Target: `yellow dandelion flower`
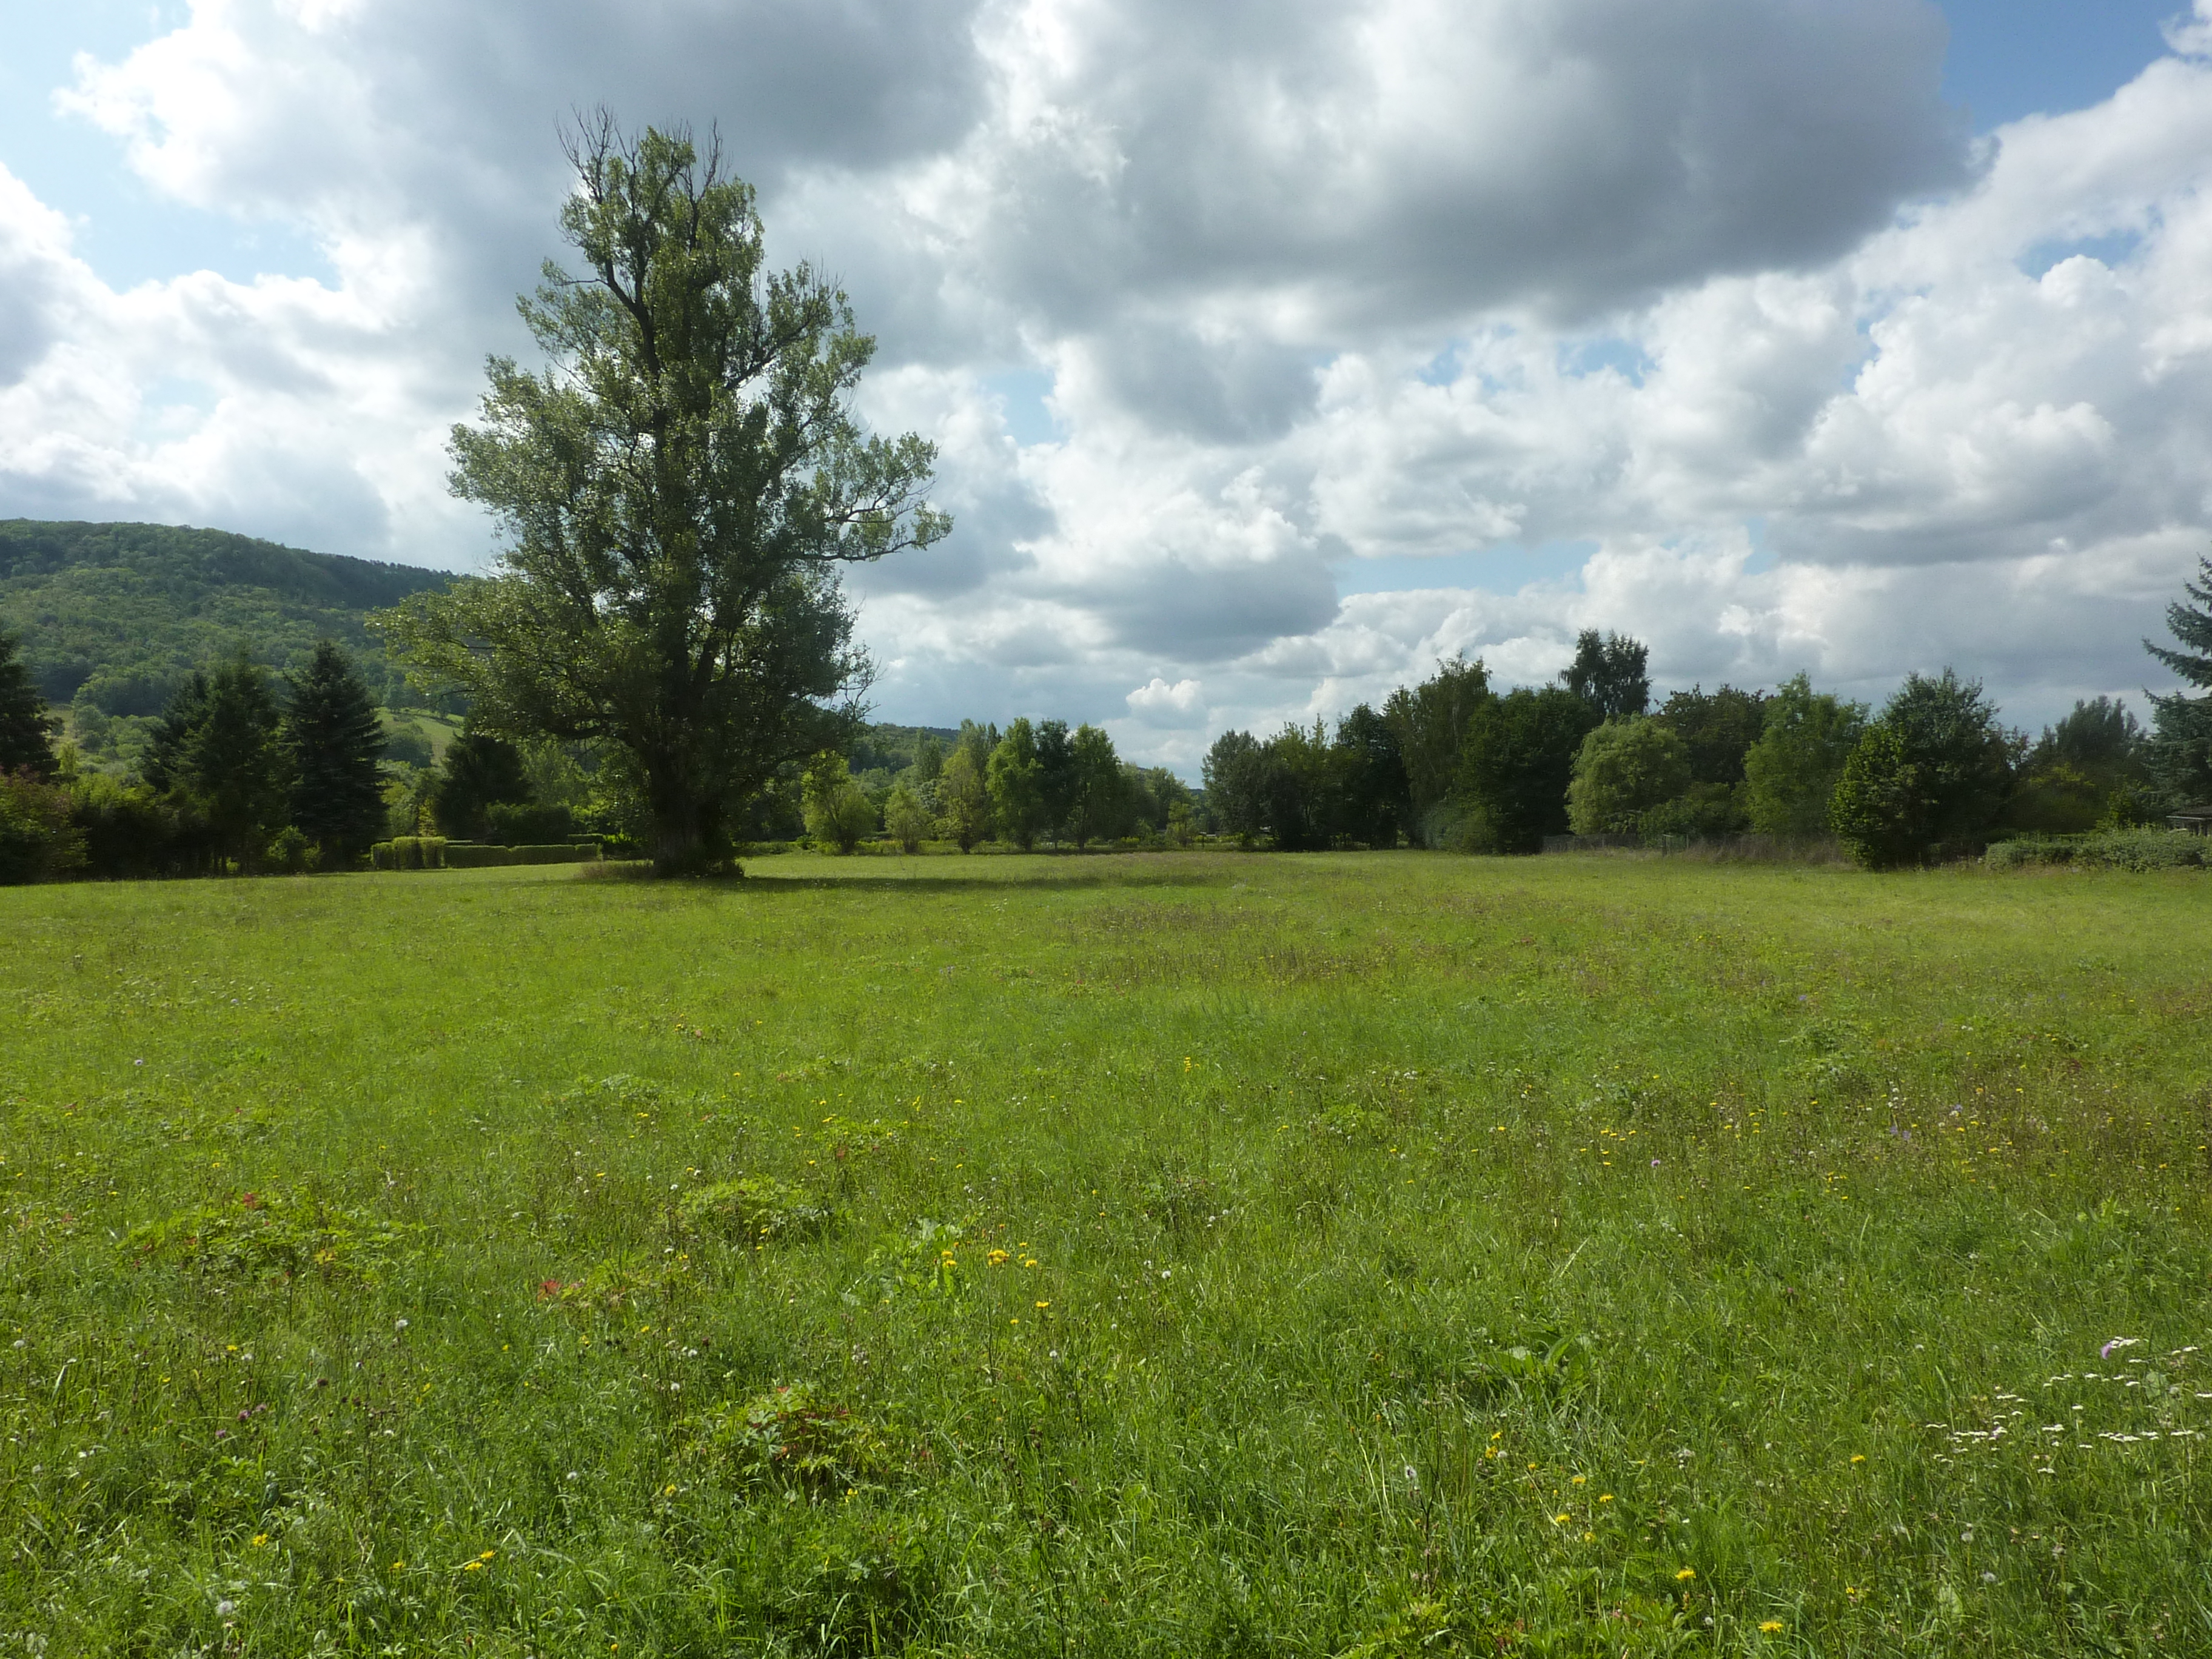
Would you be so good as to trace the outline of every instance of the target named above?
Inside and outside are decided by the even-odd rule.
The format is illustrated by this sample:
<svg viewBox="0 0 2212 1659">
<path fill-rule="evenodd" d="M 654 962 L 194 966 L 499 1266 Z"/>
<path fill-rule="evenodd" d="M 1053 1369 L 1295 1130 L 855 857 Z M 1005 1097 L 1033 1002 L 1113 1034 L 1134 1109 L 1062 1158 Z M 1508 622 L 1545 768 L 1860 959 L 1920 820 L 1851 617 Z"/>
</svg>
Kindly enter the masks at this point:
<svg viewBox="0 0 2212 1659">
<path fill-rule="evenodd" d="M 1604 1493 L 1600 1495 L 1599 1501 L 1601 1504 L 1613 1501 L 1613 1495 L 1610 1493 Z"/>
<path fill-rule="evenodd" d="M 1770 1620 L 1761 1622 L 1759 1628 L 1762 1633 L 1773 1634 L 1781 1632 L 1784 1627 L 1781 1620 Z"/>
<path fill-rule="evenodd" d="M 1866 1460 L 1864 1455 L 1855 1455 L 1849 1460 L 1851 1464 L 1863 1463 Z"/>
<path fill-rule="evenodd" d="M 1050 1305 L 1049 1301 L 1040 1300 L 1034 1303 L 1035 1308 L 1040 1310 L 1049 1309 Z"/>
<path fill-rule="evenodd" d="M 1569 1521 L 1570 1516 L 1565 1512 L 1553 1516 L 1553 1524 L 1563 1524 Z"/>
<path fill-rule="evenodd" d="M 1695 1580 L 1697 1574 L 1694 1569 L 1686 1566 L 1675 1574 L 1676 1581 L 1682 1582 Z"/>
<path fill-rule="evenodd" d="M 1579 1486 L 1587 1484 L 1587 1476 L 1581 1474 L 1576 1474 L 1572 1479 L 1572 1484 Z"/>
<path fill-rule="evenodd" d="M 477 1571 L 483 1570 L 483 1563 L 480 1560 L 472 1560 L 464 1564 L 463 1570 L 466 1571 Z"/>
<path fill-rule="evenodd" d="M 268 1540 L 266 1534 L 256 1534 L 251 1540 L 253 1547 L 258 1547 L 264 1546 Z"/>
</svg>

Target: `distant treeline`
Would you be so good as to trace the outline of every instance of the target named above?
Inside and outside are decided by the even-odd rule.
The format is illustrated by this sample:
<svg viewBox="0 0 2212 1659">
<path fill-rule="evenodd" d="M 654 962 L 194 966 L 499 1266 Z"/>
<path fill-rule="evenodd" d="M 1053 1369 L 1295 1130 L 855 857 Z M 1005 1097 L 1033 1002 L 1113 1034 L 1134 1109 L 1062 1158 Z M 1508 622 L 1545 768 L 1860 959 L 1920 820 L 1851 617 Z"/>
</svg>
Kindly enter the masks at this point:
<svg viewBox="0 0 2212 1659">
<path fill-rule="evenodd" d="M 2212 696 L 2155 697 L 2148 732 L 2116 700 L 2085 701 L 2034 738 L 2004 726 L 1980 685 L 1950 671 L 1911 676 L 1880 711 L 1814 688 L 1802 674 L 1771 690 L 1692 687 L 1653 707 L 1646 647 L 1628 636 L 1586 631 L 1557 685 L 1498 691 L 1480 659 L 1443 660 L 1431 677 L 1337 720 L 1219 737 L 1205 757 L 1199 791 L 1168 770 L 1125 762 L 1103 728 L 1053 720 L 942 727 L 854 725 L 843 748 L 787 771 L 743 807 L 737 830 L 750 845 L 809 842 L 846 853 L 878 840 L 914 852 L 927 842 L 1015 848 L 1186 845 L 1204 836 L 1280 850 L 1415 846 L 1479 853 L 1531 853 L 1561 834 L 1662 843 L 1753 833 L 1787 842 L 1837 840 L 1863 864 L 1888 867 L 1976 848 L 2001 836 L 2051 836 L 2151 824 L 2212 800 Z M 546 846 L 591 836 L 619 854 L 645 833 L 641 792 L 618 751 L 546 742 L 518 745 L 464 724 L 437 754 L 421 716 L 392 724 L 363 662 L 326 638 L 290 673 L 276 677 L 243 653 L 188 673 L 149 720 L 127 758 L 89 764 L 7 633 L 0 635 L 0 880 L 360 867 L 376 842 L 423 836 L 505 846 Z M 2192 686 L 2212 689 L 2212 560 L 2167 616 L 2179 647 L 2149 649 Z"/>
<path fill-rule="evenodd" d="M 0 631 L 15 635 L 33 683 L 49 702 L 68 710 L 77 742 L 106 736 L 108 724 L 155 719 L 193 675 L 246 647 L 262 665 L 281 673 L 303 669 L 325 638 L 345 647 L 378 702 L 434 706 L 425 694 L 413 690 L 365 629 L 368 614 L 453 580 L 449 573 L 306 551 L 221 531 L 143 524 L 104 524 L 0 520 Z"/>
<path fill-rule="evenodd" d="M 1802 673 L 1772 691 L 1691 688 L 1652 708 L 1646 647 L 1628 637 L 1590 630 L 1578 637 L 1575 659 L 1556 686 L 1496 692 L 1480 660 L 1443 661 L 1431 678 L 1395 692 L 1378 710 L 1362 703 L 1335 725 L 1291 726 L 1267 740 L 1235 731 L 1218 738 L 1205 761 L 1204 814 L 1241 841 L 1287 849 L 1413 843 L 1475 853 L 1531 853 L 1565 834 L 1653 842 L 1753 834 L 1797 843 L 1835 837 L 1862 863 L 1883 868 L 1980 848 L 1999 834 L 2064 834 L 2151 824 L 2212 796 L 2212 698 L 2156 697 L 2151 732 L 2116 700 L 2085 701 L 2034 739 L 2004 726 L 1978 681 L 1912 673 L 1880 712 L 1815 690 Z M 2212 613 L 2176 605 L 2168 618 L 2184 645 L 2212 646 Z M 2195 684 L 2212 684 L 2212 659 L 2151 647 Z M 2212 603 L 2211 562 L 2191 595 Z"/>
</svg>

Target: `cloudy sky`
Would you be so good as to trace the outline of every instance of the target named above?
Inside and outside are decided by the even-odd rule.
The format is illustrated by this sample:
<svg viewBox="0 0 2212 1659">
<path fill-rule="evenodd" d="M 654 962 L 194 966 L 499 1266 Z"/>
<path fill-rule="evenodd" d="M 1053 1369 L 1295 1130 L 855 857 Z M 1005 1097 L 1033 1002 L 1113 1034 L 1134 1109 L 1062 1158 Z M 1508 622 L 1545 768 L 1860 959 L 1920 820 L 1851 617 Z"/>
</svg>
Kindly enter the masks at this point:
<svg viewBox="0 0 2212 1659">
<path fill-rule="evenodd" d="M 562 117 L 602 102 L 627 121 L 718 123 L 736 168 L 759 186 L 774 254 L 839 274 L 881 346 L 862 404 L 873 424 L 933 435 L 953 538 L 857 578 L 882 718 L 934 722 L 1045 713 L 1107 723 L 1127 753 L 1189 769 L 1219 730 L 1338 713 L 1464 649 L 1518 684 L 1554 674 L 1580 626 L 1616 627 L 1648 640 L 1661 685 L 1769 684 L 1795 671 L 1865 698 L 1947 661 L 1984 678 L 2015 720 L 2039 724 L 2084 695 L 2163 685 L 2138 645 L 2212 539 L 2212 0 L 159 0 L 0 1 L 0 514 L 210 524 L 327 551 L 471 569 L 490 554 L 492 526 L 444 493 L 446 431 L 471 411 L 487 352 L 526 350 L 511 303 L 556 243 Z"/>
</svg>

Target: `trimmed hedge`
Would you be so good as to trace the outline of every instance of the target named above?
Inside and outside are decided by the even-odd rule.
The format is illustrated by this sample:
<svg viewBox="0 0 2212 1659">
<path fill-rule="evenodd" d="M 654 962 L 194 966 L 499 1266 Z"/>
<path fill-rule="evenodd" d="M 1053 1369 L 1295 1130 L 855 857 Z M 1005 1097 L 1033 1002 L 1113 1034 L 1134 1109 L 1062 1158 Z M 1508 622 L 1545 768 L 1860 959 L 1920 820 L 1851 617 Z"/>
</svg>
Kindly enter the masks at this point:
<svg viewBox="0 0 2212 1659">
<path fill-rule="evenodd" d="M 441 836 L 406 836 L 374 844 L 370 850 L 372 866 L 378 870 L 407 870 L 445 867 L 447 839 Z"/>
</svg>

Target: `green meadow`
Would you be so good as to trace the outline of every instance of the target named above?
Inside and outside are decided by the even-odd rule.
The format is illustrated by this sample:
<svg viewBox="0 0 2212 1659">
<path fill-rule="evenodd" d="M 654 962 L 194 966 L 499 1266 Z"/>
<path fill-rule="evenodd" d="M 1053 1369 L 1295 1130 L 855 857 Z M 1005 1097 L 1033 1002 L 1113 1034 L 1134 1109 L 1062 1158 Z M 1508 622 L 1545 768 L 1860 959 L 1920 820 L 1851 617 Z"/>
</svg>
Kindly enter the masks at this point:
<svg viewBox="0 0 2212 1659">
<path fill-rule="evenodd" d="M 2212 884 L 2201 874 L 1856 872 L 1601 856 L 1486 860 L 1401 854 L 762 859 L 743 881 L 663 884 L 564 868 L 11 889 L 0 894 L 0 1655 L 270 1656 L 2114 1654 L 2212 1650 Z"/>
</svg>

